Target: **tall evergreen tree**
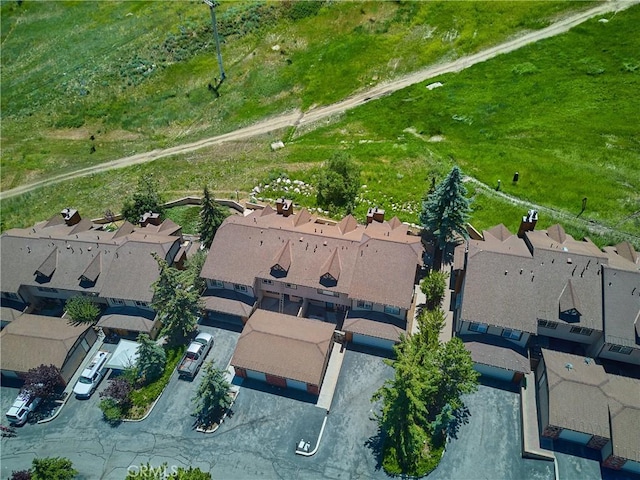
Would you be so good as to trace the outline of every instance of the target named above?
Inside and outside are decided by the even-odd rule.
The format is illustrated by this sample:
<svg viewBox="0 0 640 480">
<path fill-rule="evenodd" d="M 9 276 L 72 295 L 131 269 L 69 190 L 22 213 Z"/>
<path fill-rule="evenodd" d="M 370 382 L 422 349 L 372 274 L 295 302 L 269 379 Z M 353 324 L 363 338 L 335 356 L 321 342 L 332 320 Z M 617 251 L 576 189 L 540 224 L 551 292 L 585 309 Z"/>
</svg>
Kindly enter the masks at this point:
<svg viewBox="0 0 640 480">
<path fill-rule="evenodd" d="M 212 363 L 207 363 L 204 368 L 204 374 L 201 382 L 193 399 L 195 406 L 194 414 L 197 424 L 201 426 L 207 427 L 218 421 L 222 416 L 227 408 L 231 405 L 231 398 L 229 395 L 230 384 L 226 381 L 223 371 L 214 367 Z"/>
<path fill-rule="evenodd" d="M 140 334 L 137 339 L 139 346 L 137 352 L 138 352 L 137 367 L 139 376 L 145 384 L 151 383 L 162 375 L 166 364 L 166 354 L 163 348 L 154 341 L 146 334 Z"/>
<path fill-rule="evenodd" d="M 168 265 L 169 264 L 155 253 L 154 257 L 158 263 L 160 270 L 160 275 L 153 285 L 154 291 L 152 306 L 158 314 L 163 325 L 162 334 L 168 336 L 171 343 L 181 343 L 196 327 L 201 308 L 199 293 L 190 280 L 190 276 Z"/>
<path fill-rule="evenodd" d="M 433 193 L 429 194 L 422 204 L 422 211 L 420 217 L 420 221 L 424 228 L 433 234 L 437 241 L 440 249 L 444 249 L 446 245 L 454 240 L 456 234 L 467 237 L 465 225 L 468 220 L 470 211 L 470 201 L 466 197 L 467 191 L 462 180 L 462 171 L 455 165 L 445 179 L 438 185 Z"/>
<path fill-rule="evenodd" d="M 207 185 L 204 189 L 200 214 L 199 231 L 201 244 L 206 248 L 210 248 L 212 242 L 217 230 L 224 220 L 228 215 L 226 211 L 216 202 L 211 197 Z"/>
</svg>

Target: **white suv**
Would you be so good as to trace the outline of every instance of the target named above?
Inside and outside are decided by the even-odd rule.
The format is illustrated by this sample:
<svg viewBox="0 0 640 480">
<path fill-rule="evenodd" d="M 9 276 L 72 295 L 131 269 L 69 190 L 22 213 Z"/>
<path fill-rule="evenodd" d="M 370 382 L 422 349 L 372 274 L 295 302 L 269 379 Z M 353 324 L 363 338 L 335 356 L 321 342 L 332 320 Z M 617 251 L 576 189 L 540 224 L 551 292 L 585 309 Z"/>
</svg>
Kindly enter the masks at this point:
<svg viewBox="0 0 640 480">
<path fill-rule="evenodd" d="M 25 392 L 21 392 L 10 409 L 6 412 L 6 417 L 11 424 L 19 426 L 23 425 L 27 420 L 30 413 L 34 411 L 41 402 L 41 398 L 32 396 Z"/>
</svg>

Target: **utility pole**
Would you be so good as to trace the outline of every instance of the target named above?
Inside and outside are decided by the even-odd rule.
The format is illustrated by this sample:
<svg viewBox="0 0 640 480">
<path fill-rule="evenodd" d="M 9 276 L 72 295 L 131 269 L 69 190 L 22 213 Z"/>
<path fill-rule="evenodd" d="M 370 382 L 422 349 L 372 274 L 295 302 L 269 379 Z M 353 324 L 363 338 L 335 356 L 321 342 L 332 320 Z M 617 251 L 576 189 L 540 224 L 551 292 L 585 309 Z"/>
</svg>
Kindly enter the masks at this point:
<svg viewBox="0 0 640 480">
<path fill-rule="evenodd" d="M 217 29 L 217 25 L 215 13 L 215 8 L 220 4 L 215 0 L 202 0 L 208 7 L 209 5 L 211 15 L 213 32 L 216 46 L 217 58 L 219 66 L 220 74 L 220 79 L 216 78 L 213 86 L 210 82 L 209 88 L 215 92 L 216 96 L 219 96 L 219 88 L 222 84 L 226 77 L 223 66 L 218 33 Z"/>
</svg>

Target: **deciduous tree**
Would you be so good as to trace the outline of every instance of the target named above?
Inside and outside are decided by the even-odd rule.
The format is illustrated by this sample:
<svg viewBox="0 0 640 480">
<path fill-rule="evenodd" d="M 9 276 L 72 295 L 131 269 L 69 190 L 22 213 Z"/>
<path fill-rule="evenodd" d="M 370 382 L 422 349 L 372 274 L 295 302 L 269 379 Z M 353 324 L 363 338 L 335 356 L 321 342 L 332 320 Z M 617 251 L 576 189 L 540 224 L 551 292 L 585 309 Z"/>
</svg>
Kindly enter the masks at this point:
<svg viewBox="0 0 640 480">
<path fill-rule="evenodd" d="M 207 363 L 204 368 L 204 375 L 193 399 L 195 404 L 194 415 L 198 425 L 207 427 L 219 420 L 230 405 L 232 401 L 229 394 L 230 384 L 225 380 L 224 371 L 215 368 L 211 363 Z"/>
<path fill-rule="evenodd" d="M 47 457 L 45 458 L 35 458 L 32 462 L 31 476 L 32 480 L 70 480 L 76 477 L 78 471 L 74 469 L 71 460 L 63 457 Z"/>
<path fill-rule="evenodd" d="M 158 183 L 151 175 L 140 177 L 138 182 L 137 189 L 132 195 L 126 199 L 122 208 L 122 214 L 124 218 L 134 225 L 138 224 L 141 216 L 147 212 L 152 212 L 164 215 L 164 203 L 158 191 L 159 187 Z"/>
<path fill-rule="evenodd" d="M 356 196 L 360 187 L 360 171 L 357 165 L 350 157 L 347 153 L 341 151 L 335 153 L 329 160 L 321 172 L 318 183 L 317 204 L 330 210 L 344 208 L 349 212 L 353 211 Z"/>
<path fill-rule="evenodd" d="M 48 398 L 54 396 L 56 393 L 56 388 L 62 384 L 62 380 L 59 369 L 53 365 L 45 365 L 43 364 L 38 367 L 33 368 L 28 371 L 25 377 L 25 381 L 22 390 L 29 393 L 31 395 L 42 398 Z"/>
<path fill-rule="evenodd" d="M 207 185 L 204 189 L 200 214 L 200 220 L 198 228 L 200 235 L 200 241 L 205 248 L 209 249 L 211 245 L 217 230 L 224 220 L 228 215 L 227 211 L 211 198 Z"/>
<path fill-rule="evenodd" d="M 455 165 L 445 179 L 438 185 L 433 193 L 429 194 L 422 204 L 422 211 L 420 217 L 420 222 L 426 230 L 433 234 L 441 251 L 448 244 L 454 241 L 456 234 L 467 237 L 466 226 L 469 217 L 470 207 L 470 201 L 466 197 L 467 191 L 463 183 L 463 176 L 461 170 Z"/>
</svg>

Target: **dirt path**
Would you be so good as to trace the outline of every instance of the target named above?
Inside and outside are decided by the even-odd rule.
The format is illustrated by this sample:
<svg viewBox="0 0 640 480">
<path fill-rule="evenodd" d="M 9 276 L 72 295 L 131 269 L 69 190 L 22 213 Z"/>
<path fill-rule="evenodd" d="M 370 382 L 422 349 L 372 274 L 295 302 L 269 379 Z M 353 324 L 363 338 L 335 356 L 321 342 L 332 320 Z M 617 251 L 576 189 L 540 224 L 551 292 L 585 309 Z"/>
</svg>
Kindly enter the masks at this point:
<svg viewBox="0 0 640 480">
<path fill-rule="evenodd" d="M 463 180 L 466 183 L 472 183 L 486 195 L 500 198 L 512 204 L 522 206 L 523 208 L 523 213 L 531 209 L 536 210 L 540 213 L 545 213 L 551 218 L 579 224 L 593 234 L 602 235 L 614 235 L 637 245 L 640 237 L 619 231 L 615 229 L 602 224 L 593 222 L 586 218 L 579 217 L 572 213 L 536 204 L 530 201 L 521 199 L 507 194 L 501 191 L 497 191 L 492 187 L 472 177 L 465 176 Z"/>
<path fill-rule="evenodd" d="M 623 10 L 640 2 L 640 0 L 611 0 L 592 9 L 569 16 L 541 30 L 535 31 L 469 56 L 463 57 L 451 62 L 432 66 L 356 94 L 340 102 L 304 112 L 296 111 L 283 114 L 225 134 L 165 149 L 157 149 L 63 174 L 14 188 L 0 193 L 0 200 L 11 198 L 37 189 L 84 176 L 152 161 L 160 158 L 188 153 L 203 148 L 209 147 L 230 141 L 238 141 L 261 135 L 287 127 L 308 125 L 348 110 L 414 84 L 422 82 L 445 73 L 458 72 L 471 66 L 543 39 L 563 33 L 594 16 Z"/>
</svg>

